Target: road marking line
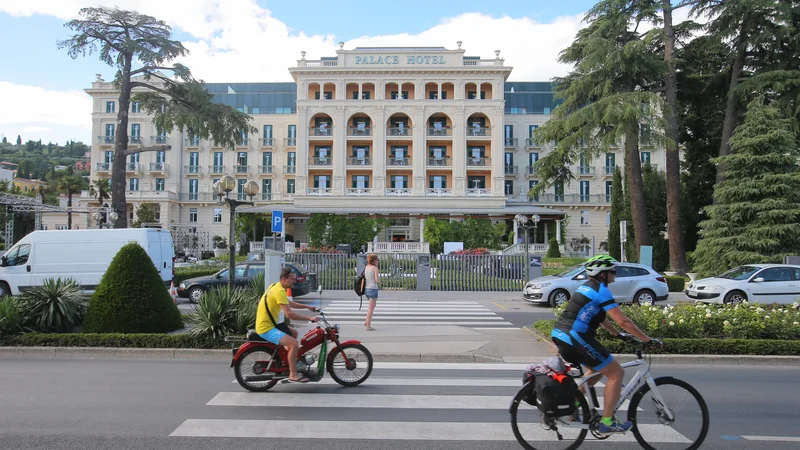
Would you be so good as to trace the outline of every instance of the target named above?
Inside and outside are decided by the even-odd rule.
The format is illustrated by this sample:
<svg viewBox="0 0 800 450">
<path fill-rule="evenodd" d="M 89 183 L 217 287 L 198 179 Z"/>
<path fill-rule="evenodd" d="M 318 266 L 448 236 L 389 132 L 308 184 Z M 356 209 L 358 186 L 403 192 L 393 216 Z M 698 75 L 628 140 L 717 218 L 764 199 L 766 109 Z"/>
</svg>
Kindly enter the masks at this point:
<svg viewBox="0 0 800 450">
<path fill-rule="evenodd" d="M 744 439 L 752 441 L 763 441 L 784 442 L 800 442 L 800 437 L 794 437 L 772 436 L 740 436 Z"/>
<path fill-rule="evenodd" d="M 416 321 L 373 321 L 371 325 L 418 325 L 422 324 L 427 325 L 461 325 L 465 326 L 474 325 L 486 325 L 487 321 L 477 322 L 455 321 L 435 321 L 437 322 L 429 321 L 421 322 L 419 318 L 414 318 Z M 353 321 L 342 321 L 334 320 L 334 323 L 342 325 L 363 325 L 363 322 Z M 517 327 L 513 323 L 507 322 L 493 322 L 492 325 L 507 325 L 510 327 Z"/>
<path fill-rule="evenodd" d="M 448 378 L 392 378 L 370 377 L 361 386 L 426 386 L 449 387 L 516 387 L 518 388 L 522 386 L 521 377 L 517 378 L 492 379 L 478 378 L 460 378 L 456 379 Z M 339 385 L 331 378 L 328 376 L 313 384 L 332 385 Z M 238 383 L 234 378 L 231 383 Z"/>
<path fill-rule="evenodd" d="M 492 304 L 493 304 L 499 308 L 500 308 L 504 310 L 508 309 L 506 308 L 503 306 L 502 306 L 496 302 L 492 302 Z"/>
<path fill-rule="evenodd" d="M 435 312 L 401 311 L 388 310 L 380 309 L 376 309 L 373 316 L 384 315 L 404 315 L 427 316 L 452 316 L 456 315 L 461 316 L 488 316 L 499 317 L 498 315 L 492 312 L 459 312 L 455 311 L 445 312 Z M 324 309 L 325 313 L 330 315 L 333 319 L 340 317 L 356 315 L 362 317 L 366 315 L 366 311 L 361 310 L 361 312 L 350 310 L 332 312 Z"/>
</svg>

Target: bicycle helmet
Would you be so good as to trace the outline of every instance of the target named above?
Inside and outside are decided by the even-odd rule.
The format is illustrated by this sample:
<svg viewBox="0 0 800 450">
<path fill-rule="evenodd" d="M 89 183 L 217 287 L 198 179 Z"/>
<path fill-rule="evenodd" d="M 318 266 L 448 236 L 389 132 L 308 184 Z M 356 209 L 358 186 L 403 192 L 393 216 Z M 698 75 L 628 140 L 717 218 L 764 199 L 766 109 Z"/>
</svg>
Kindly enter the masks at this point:
<svg viewBox="0 0 800 450">
<path fill-rule="evenodd" d="M 585 268 L 588 275 L 593 277 L 599 275 L 601 272 L 606 271 L 615 270 L 614 268 L 618 261 L 609 255 L 599 255 L 589 259 L 585 264 Z"/>
</svg>

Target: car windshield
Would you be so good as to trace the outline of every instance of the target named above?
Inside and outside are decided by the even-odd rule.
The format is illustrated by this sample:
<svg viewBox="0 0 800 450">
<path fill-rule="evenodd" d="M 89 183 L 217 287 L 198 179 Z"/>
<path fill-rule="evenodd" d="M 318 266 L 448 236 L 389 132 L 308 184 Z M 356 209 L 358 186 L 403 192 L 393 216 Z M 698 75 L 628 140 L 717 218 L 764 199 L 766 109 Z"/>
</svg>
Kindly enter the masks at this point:
<svg viewBox="0 0 800 450">
<path fill-rule="evenodd" d="M 761 269 L 753 266 L 740 266 L 723 273 L 716 277 L 734 280 L 746 280 L 751 276 L 757 271 Z"/>
<path fill-rule="evenodd" d="M 580 266 L 573 267 L 568 269 L 567 270 L 556 275 L 558 277 L 571 277 L 576 275 L 585 269 L 584 268 L 581 264 Z"/>
</svg>

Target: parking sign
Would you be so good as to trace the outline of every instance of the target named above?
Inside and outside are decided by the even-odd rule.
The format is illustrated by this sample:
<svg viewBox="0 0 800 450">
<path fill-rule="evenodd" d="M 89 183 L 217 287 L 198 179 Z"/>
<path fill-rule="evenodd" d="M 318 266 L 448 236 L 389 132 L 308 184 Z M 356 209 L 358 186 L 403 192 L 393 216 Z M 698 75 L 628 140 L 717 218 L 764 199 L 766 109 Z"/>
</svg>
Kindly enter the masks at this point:
<svg viewBox="0 0 800 450">
<path fill-rule="evenodd" d="M 283 233 L 283 211 L 273 210 L 272 215 L 272 233 Z"/>
</svg>

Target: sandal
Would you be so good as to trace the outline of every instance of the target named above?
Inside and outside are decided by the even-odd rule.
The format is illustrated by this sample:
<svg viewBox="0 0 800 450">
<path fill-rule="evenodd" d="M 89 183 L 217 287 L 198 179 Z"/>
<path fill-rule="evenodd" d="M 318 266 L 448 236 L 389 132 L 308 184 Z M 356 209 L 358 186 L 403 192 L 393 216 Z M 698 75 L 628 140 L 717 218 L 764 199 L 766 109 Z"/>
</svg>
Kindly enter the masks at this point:
<svg viewBox="0 0 800 450">
<path fill-rule="evenodd" d="M 367 327 L 366 330 L 367 331 L 376 331 L 375 328 L 374 328 L 370 326 L 371 327 Z"/>
<path fill-rule="evenodd" d="M 296 380 L 293 380 L 289 378 L 287 378 L 287 382 L 292 383 L 307 383 L 310 381 L 309 378 L 305 377 L 303 377 Z"/>
</svg>

